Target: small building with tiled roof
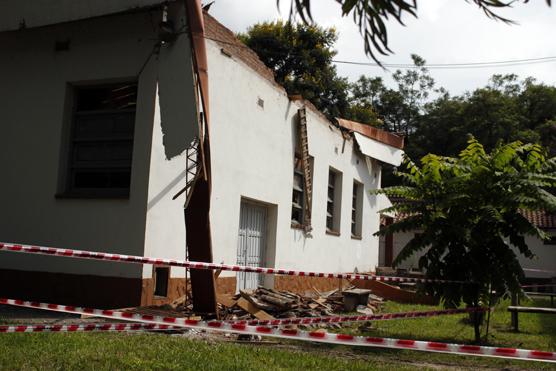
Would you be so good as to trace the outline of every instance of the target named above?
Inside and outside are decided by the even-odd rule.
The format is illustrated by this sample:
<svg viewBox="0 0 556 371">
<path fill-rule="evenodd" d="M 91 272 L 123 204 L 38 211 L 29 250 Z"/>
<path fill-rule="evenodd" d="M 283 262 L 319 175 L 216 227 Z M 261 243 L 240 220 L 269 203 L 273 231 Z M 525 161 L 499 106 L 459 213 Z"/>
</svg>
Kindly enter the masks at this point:
<svg viewBox="0 0 556 371">
<path fill-rule="evenodd" d="M 532 259 L 528 259 L 521 254 L 517 254 L 521 265 L 524 270 L 525 276 L 529 279 L 551 280 L 556 278 L 556 213 L 540 210 L 533 211 L 524 209 L 519 212 L 524 216 L 534 225 L 552 237 L 547 240 L 541 240 L 535 237 L 529 236 L 525 236 L 526 242 L 531 250 L 536 256 Z M 380 241 L 379 266 L 384 267 L 390 267 L 393 260 L 413 237 L 421 231 L 418 230 L 394 233 L 386 236 L 381 236 Z M 381 225 L 387 225 L 399 221 L 409 216 L 409 214 L 401 213 L 386 215 L 381 215 Z M 423 252 L 415 254 L 400 264 L 400 268 L 405 269 L 418 269 L 418 261 Z M 397 198 L 392 198 L 391 202 L 399 203 L 404 201 Z M 391 206 L 390 201 L 387 206 Z"/>
</svg>

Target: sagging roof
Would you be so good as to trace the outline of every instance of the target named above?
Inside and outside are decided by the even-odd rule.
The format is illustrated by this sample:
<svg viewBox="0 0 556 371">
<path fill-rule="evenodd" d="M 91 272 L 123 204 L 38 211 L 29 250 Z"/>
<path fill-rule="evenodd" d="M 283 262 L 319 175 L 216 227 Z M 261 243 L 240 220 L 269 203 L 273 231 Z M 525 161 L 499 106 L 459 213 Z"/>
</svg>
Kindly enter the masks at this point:
<svg viewBox="0 0 556 371">
<path fill-rule="evenodd" d="M 341 118 L 337 118 L 338 124 L 342 127 L 349 130 L 356 132 L 370 138 L 399 149 L 403 149 L 404 145 L 404 138 L 380 129 L 367 125 L 353 121 Z"/>
<path fill-rule="evenodd" d="M 361 134 L 354 131 L 353 135 L 362 154 L 370 158 L 376 159 L 382 162 L 390 164 L 394 166 L 399 166 L 402 162 L 404 153 L 402 149 L 397 148 Z"/>
</svg>

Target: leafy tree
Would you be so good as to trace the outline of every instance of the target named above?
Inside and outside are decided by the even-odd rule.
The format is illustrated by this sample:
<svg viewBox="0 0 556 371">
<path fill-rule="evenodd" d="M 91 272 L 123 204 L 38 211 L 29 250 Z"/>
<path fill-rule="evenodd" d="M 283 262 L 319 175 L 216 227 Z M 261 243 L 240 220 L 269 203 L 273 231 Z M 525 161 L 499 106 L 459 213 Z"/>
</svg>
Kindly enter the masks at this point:
<svg viewBox="0 0 556 371">
<path fill-rule="evenodd" d="M 426 61 L 415 53 L 410 56 L 416 68 L 403 71 L 397 70 L 392 76 L 398 87 L 397 91 L 401 97 L 404 103 L 401 107 L 401 113 L 403 125 L 402 131 L 407 138 L 414 130 L 418 119 L 422 113 L 422 109 L 434 86 L 435 82 L 425 65 Z"/>
<path fill-rule="evenodd" d="M 549 150 L 550 156 L 556 156 L 556 119 L 546 121 L 546 122 L 538 127 L 536 127 L 542 142 Z"/>
<path fill-rule="evenodd" d="M 364 47 L 366 54 L 380 64 L 376 52 L 380 55 L 390 55 L 392 52 L 388 46 L 387 19 L 393 19 L 404 26 L 403 17 L 406 15 L 417 17 L 417 0 L 335 0 L 341 5 L 342 16 L 352 16 L 354 21 L 357 25 L 364 41 Z M 489 18 L 502 21 L 508 23 L 514 23 L 509 19 L 503 18 L 496 13 L 498 9 L 511 7 L 515 4 L 516 0 L 465 0 L 466 2 L 473 3 L 479 7 L 485 14 Z M 307 24 L 313 20 L 311 12 L 311 0 L 290 0 L 291 4 L 290 9 L 290 20 L 297 15 Z M 545 0 L 548 5 L 551 6 L 551 0 Z M 529 0 L 522 0 L 523 4 L 529 2 Z M 281 0 L 277 0 L 278 6 Z"/>
<path fill-rule="evenodd" d="M 336 31 L 332 28 L 327 29 L 316 26 L 301 24 L 296 25 L 286 22 L 277 21 L 257 24 L 249 28 L 246 33 L 238 36 L 244 43 L 256 52 L 260 59 L 270 68 L 274 70 L 277 82 L 284 86 L 289 95 L 299 94 L 311 102 L 331 119 L 338 116 L 346 117 L 348 113 L 348 80 L 338 76 L 332 60 L 336 53 L 333 46 L 337 39 Z"/>
<path fill-rule="evenodd" d="M 448 156 L 455 155 L 464 148 L 466 135 L 471 134 L 479 140 L 488 151 L 493 149 L 499 141 L 508 142 L 516 140 L 532 143 L 539 143 L 548 148 L 550 154 L 556 154 L 556 139 L 552 128 L 556 119 L 556 87 L 539 84 L 531 77 L 519 82 L 516 75 L 493 75 L 488 85 L 460 96 L 452 96 L 445 94 L 425 104 L 416 124 L 416 129 L 407 144 L 406 150 L 414 158 L 419 158 L 430 152 Z"/>
<path fill-rule="evenodd" d="M 545 190 L 556 185 L 556 158 L 546 158 L 544 149 L 539 144 L 523 144 L 518 141 L 503 145 L 498 145 L 489 154 L 476 139 L 471 137 L 466 148 L 455 158 L 429 154 L 422 159 L 420 167 L 406 158 L 403 171 L 398 172 L 405 184 L 376 191 L 389 196 L 401 197 L 407 202 L 397 202 L 384 212 L 403 213 L 410 216 L 388 226 L 376 234 L 384 234 L 415 230 L 423 231 L 409 241 L 396 258 L 393 265 L 398 264 L 419 251 L 425 251 L 419 262 L 419 267 L 424 270 L 428 278 L 461 281 L 468 284 L 426 284 L 426 291 L 443 301 L 446 306 L 458 306 L 462 302 L 470 306 L 479 306 L 489 302 L 492 289 L 499 295 L 521 292 L 520 282 L 524 276 L 517 254 L 533 259 L 533 254 L 525 242 L 525 235 L 546 238 L 545 234 L 520 214 L 519 209 L 556 209 L 556 197 Z M 480 341 L 479 327 L 476 323 L 475 340 Z"/>
<path fill-rule="evenodd" d="M 401 133 L 407 138 L 415 131 L 419 118 L 423 113 L 424 104 L 432 92 L 435 83 L 428 70 L 424 59 L 417 55 L 410 55 L 416 68 L 404 71 L 396 70 L 392 75 L 397 86 L 396 90 L 385 86 L 382 78 L 361 76 L 357 81 L 349 86 L 353 103 L 359 105 L 365 105 L 374 109 L 383 123 L 384 128 L 389 131 Z"/>
</svg>

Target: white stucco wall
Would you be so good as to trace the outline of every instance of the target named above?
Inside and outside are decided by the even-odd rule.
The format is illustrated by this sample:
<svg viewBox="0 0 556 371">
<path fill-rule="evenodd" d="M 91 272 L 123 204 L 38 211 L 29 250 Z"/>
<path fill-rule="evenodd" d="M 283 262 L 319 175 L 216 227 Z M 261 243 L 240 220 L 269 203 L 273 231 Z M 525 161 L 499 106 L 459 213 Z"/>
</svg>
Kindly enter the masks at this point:
<svg viewBox="0 0 556 371">
<path fill-rule="evenodd" d="M 378 238 L 371 235 L 379 228 L 379 217 L 376 196 L 371 196 L 368 191 L 380 184 L 380 167 L 376 167 L 371 177 L 363 157 L 355 152 L 353 140 L 344 141 L 338 130 L 312 111 L 307 109 L 309 148 L 310 155 L 314 157 L 313 179 L 312 238 L 306 238 L 301 230 L 291 229 L 291 212 L 295 123 L 294 116 L 300 106 L 290 101 L 283 90 L 265 79 L 241 62 L 221 53 L 221 46 L 207 39 L 212 124 L 211 139 L 213 182 L 211 216 L 213 239 L 213 253 L 215 262 L 236 263 L 240 205 L 242 197 L 270 205 L 271 219 L 275 220 L 274 246 L 267 246 L 267 266 L 320 271 L 371 271 L 378 264 Z M 341 221 L 340 236 L 325 234 L 326 214 L 326 200 L 329 166 L 342 172 Z M 353 179 L 365 184 L 362 240 L 351 239 L 351 205 Z M 260 98 L 264 101 L 264 109 L 257 104 Z M 223 272 L 222 276 L 231 274 Z"/>
<path fill-rule="evenodd" d="M 393 243 L 393 258 L 395 259 L 408 242 L 414 237 L 416 232 L 402 232 L 394 234 Z M 412 269 L 410 268 L 418 269 L 418 264 L 419 258 L 424 254 L 424 250 L 414 254 L 406 260 L 401 263 L 398 267 L 401 268 Z"/>
<path fill-rule="evenodd" d="M 532 278 L 547 278 L 556 277 L 556 245 L 545 245 L 542 240 L 530 236 L 526 236 L 526 242 L 531 250 L 536 255 L 533 259 L 529 259 L 519 253 L 517 249 L 514 249 L 526 276 Z M 394 234 L 393 241 L 393 257 L 395 258 L 403 248 L 417 232 L 411 231 L 409 232 L 402 232 Z M 399 265 L 400 268 L 414 268 L 418 269 L 418 260 L 424 254 L 424 250 L 412 256 Z M 381 265 L 384 265 L 384 238 L 381 237 Z M 556 231 L 549 231 L 547 233 L 556 234 Z"/>
<path fill-rule="evenodd" d="M 0 168 L 2 172 L 2 183 L 0 195 L 0 240 L 51 246 L 141 255 L 143 251 L 150 147 L 155 94 L 156 70 L 155 57 L 147 64 L 139 78 L 138 99 L 135 127 L 130 199 L 69 199 L 54 198 L 58 191 L 61 172 L 66 172 L 61 160 L 66 156 L 62 151 L 67 135 L 65 124 L 71 119 L 71 108 L 67 103 L 67 84 L 109 81 L 116 79 L 134 79 L 152 51 L 156 36 L 148 13 L 95 19 L 9 33 L 0 33 L 0 118 Z M 0 256 L 0 268 L 130 277 L 141 277 L 141 266 L 134 265 L 7 253 L 3 252 Z M 68 51 L 54 52 L 55 41 L 68 39 L 71 43 Z"/>
<path fill-rule="evenodd" d="M 547 278 L 556 277 L 556 245 L 546 245 L 540 239 L 527 236 L 526 238 L 526 242 L 529 247 L 536 256 L 532 259 L 528 259 L 521 255 L 519 255 L 519 260 L 526 276 L 534 278 Z M 546 232 L 552 235 L 556 235 L 556 230 L 546 231 Z"/>
<path fill-rule="evenodd" d="M 182 34 L 172 44 L 161 49 L 158 70 L 158 89 L 156 99 L 151 151 L 145 237 L 145 256 L 184 260 L 186 256 L 184 209 L 185 193 L 175 200 L 171 199 L 186 185 L 186 150 L 198 133 L 197 114 L 189 38 L 188 34 Z M 185 11 L 178 7 L 173 14 L 173 22 L 179 27 L 186 27 Z M 185 277 L 185 268 L 171 267 L 171 277 Z M 143 265 L 143 278 L 152 278 L 152 265 Z"/>
</svg>

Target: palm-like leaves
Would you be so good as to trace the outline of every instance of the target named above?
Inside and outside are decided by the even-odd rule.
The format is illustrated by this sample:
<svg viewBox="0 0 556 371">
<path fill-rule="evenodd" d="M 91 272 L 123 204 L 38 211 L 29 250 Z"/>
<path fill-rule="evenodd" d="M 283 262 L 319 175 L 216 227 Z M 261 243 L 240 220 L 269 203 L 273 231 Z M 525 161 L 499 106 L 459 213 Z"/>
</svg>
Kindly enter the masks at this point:
<svg viewBox="0 0 556 371">
<path fill-rule="evenodd" d="M 343 16 L 352 15 L 354 22 L 358 27 L 360 32 L 363 37 L 365 52 L 378 63 L 380 64 L 377 54 L 382 55 L 387 55 L 392 53 L 388 45 L 388 37 L 386 23 L 391 17 L 400 24 L 404 25 L 403 16 L 406 15 L 417 17 L 417 0 L 336 0 L 341 6 Z M 509 19 L 505 18 L 497 14 L 497 9 L 511 7 L 515 2 L 515 0 L 465 0 L 476 4 L 489 18 L 509 23 L 514 23 Z M 298 15 L 304 23 L 312 22 L 313 18 L 311 11 L 311 0 L 291 0 L 290 13 L 290 19 Z M 551 6 L 551 0 L 545 0 L 548 5 Z M 277 0 L 278 7 L 281 0 Z M 522 0 L 526 3 L 530 0 Z"/>
<path fill-rule="evenodd" d="M 556 209 L 556 197 L 548 191 L 556 186 L 556 161 L 546 158 L 543 148 L 535 144 L 516 142 L 498 146 L 489 155 L 477 140 L 472 137 L 458 158 L 452 158 L 428 155 L 423 158 L 419 166 L 407 159 L 399 174 L 406 185 L 375 191 L 392 197 L 393 206 L 384 211 L 406 216 L 381 230 L 378 234 L 385 234 L 411 230 L 423 231 L 409 241 L 393 263 L 398 264 L 419 251 L 425 251 L 419 262 L 420 268 L 425 269 L 428 277 L 476 282 L 476 285 L 429 285 L 428 289 L 430 293 L 444 299 L 446 304 L 459 304 L 462 300 L 471 305 L 476 305 L 481 295 L 492 289 L 499 293 L 519 291 L 519 282 L 523 275 L 516 253 L 529 258 L 534 256 L 524 240 L 527 235 L 545 238 L 545 233 L 533 225 L 521 214 L 520 210 Z"/>
</svg>

